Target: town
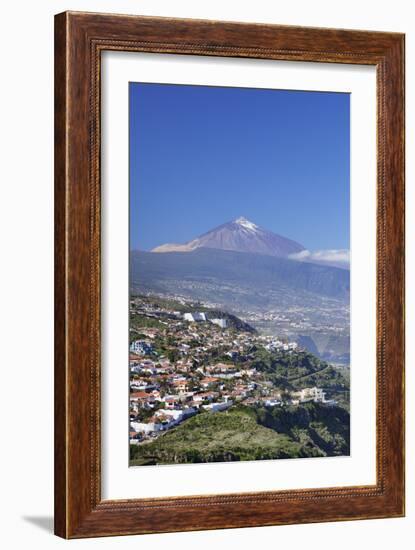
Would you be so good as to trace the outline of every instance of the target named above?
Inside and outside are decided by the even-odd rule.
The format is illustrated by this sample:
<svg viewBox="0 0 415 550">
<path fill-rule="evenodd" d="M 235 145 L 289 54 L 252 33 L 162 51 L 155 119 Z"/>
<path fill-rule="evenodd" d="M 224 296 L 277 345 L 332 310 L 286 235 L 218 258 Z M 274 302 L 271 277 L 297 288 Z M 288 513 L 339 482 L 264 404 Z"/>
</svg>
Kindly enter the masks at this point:
<svg viewBox="0 0 415 550">
<path fill-rule="evenodd" d="M 244 321 L 226 312 L 207 308 L 200 304 L 183 300 L 175 300 L 153 295 L 137 295 L 130 298 L 130 348 L 129 357 L 130 379 L 130 445 L 137 445 L 151 441 L 194 415 L 220 413 L 238 405 L 257 407 L 278 407 L 297 406 L 310 402 L 323 404 L 329 407 L 338 403 L 333 397 L 333 391 L 328 399 L 326 388 L 315 385 L 319 379 L 326 380 L 327 374 L 339 376 L 330 366 L 313 358 L 294 341 L 259 333 Z M 277 370 L 269 368 L 270 361 L 278 365 Z M 344 389 L 346 384 L 341 379 L 340 386 Z"/>
</svg>

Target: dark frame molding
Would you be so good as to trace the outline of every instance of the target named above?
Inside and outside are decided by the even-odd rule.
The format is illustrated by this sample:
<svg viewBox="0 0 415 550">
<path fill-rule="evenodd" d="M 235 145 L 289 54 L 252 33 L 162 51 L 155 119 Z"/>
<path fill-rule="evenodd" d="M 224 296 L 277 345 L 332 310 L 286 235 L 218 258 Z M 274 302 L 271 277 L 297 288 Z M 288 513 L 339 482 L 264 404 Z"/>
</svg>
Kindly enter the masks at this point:
<svg viewBox="0 0 415 550">
<path fill-rule="evenodd" d="M 55 16 L 55 534 L 65 538 L 103 536 L 392 517 L 404 516 L 404 34 L 390 33 L 103 14 L 65 12 Z M 100 88 L 101 52 L 105 50 L 114 50 L 374 65 L 377 71 L 377 416 L 377 480 L 375 485 L 220 495 L 102 501 L 100 470 Z"/>
</svg>

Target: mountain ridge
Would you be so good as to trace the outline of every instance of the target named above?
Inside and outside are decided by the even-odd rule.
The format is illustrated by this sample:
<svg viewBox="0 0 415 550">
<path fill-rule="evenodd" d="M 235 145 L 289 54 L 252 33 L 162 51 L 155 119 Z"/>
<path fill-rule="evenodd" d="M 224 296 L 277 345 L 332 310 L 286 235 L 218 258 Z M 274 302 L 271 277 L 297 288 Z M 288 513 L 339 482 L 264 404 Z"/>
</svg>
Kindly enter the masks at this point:
<svg viewBox="0 0 415 550">
<path fill-rule="evenodd" d="M 130 264 L 131 286 L 143 289 L 160 290 L 174 287 L 173 282 L 178 282 L 177 289 L 185 284 L 199 285 L 205 283 L 219 287 L 227 287 L 230 291 L 240 285 L 256 294 L 274 289 L 288 288 L 345 300 L 349 300 L 349 271 L 340 268 L 296 261 L 294 260 L 253 253 L 231 251 L 208 248 L 199 248 L 189 252 L 172 252 L 165 255 L 151 252 L 131 251 Z M 197 298 L 203 297 L 195 287 L 194 293 Z"/>
</svg>

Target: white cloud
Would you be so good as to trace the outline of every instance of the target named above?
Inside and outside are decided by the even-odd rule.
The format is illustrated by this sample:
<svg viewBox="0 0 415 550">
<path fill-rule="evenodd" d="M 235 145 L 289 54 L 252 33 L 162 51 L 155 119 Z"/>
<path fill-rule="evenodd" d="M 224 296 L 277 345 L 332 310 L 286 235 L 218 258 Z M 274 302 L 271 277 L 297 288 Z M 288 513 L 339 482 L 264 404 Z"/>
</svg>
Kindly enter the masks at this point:
<svg viewBox="0 0 415 550">
<path fill-rule="evenodd" d="M 294 260 L 318 263 L 323 263 L 336 266 L 338 267 L 349 268 L 350 264 L 350 251 L 347 249 L 330 249 L 326 250 L 322 250 L 314 251 L 304 250 L 298 253 L 292 254 L 289 257 Z"/>
</svg>

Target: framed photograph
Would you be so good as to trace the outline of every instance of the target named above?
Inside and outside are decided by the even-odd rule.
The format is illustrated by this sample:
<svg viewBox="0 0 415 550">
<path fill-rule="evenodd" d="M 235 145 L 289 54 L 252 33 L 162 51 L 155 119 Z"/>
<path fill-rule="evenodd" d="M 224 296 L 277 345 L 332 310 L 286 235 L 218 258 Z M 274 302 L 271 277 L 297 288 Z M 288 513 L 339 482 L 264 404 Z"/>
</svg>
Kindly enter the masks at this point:
<svg viewBox="0 0 415 550">
<path fill-rule="evenodd" d="M 393 517 L 404 514 L 404 34 L 67 12 L 55 20 L 55 533 L 70 538 Z"/>
</svg>

